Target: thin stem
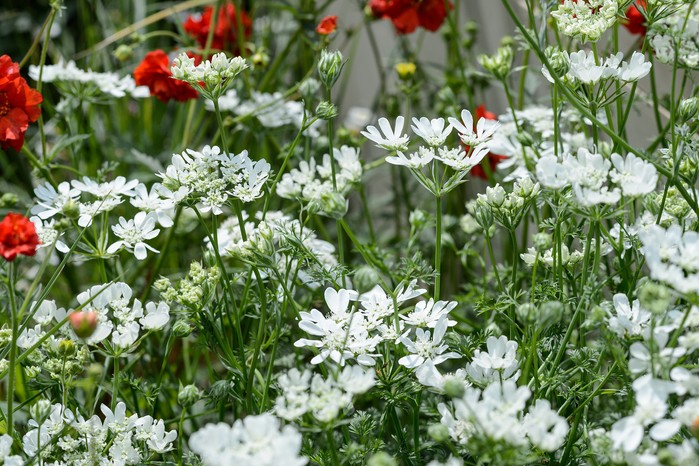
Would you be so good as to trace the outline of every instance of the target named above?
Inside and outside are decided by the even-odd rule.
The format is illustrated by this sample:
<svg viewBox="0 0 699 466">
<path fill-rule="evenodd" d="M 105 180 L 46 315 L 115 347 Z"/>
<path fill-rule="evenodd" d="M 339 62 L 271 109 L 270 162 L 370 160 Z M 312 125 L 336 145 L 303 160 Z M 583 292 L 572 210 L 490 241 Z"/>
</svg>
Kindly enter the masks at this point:
<svg viewBox="0 0 699 466">
<path fill-rule="evenodd" d="M 7 434 L 12 438 L 14 431 L 14 398 L 15 382 L 16 360 L 16 350 L 18 319 L 15 294 L 16 275 L 15 262 L 9 262 L 9 297 L 10 301 L 11 333 L 9 364 L 9 372 L 7 396 L 7 414 L 6 418 L 7 424 Z"/>
<path fill-rule="evenodd" d="M 436 212 L 435 211 L 436 218 L 436 232 L 435 255 L 434 261 L 435 267 L 435 279 L 434 300 L 440 300 L 441 282 L 441 253 L 442 231 L 442 201 L 440 196 L 435 196 Z"/>
</svg>

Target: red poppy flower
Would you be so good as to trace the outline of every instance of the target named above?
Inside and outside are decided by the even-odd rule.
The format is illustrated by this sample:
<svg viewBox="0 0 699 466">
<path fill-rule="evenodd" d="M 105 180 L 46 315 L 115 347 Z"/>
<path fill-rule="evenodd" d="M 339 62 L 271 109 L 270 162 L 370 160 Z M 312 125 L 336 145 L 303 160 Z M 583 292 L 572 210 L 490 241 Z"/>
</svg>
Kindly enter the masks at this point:
<svg viewBox="0 0 699 466">
<path fill-rule="evenodd" d="M 134 78 L 137 85 L 144 85 L 148 87 L 152 95 L 156 96 L 161 101 L 166 102 L 172 99 L 180 101 L 184 101 L 197 98 L 199 93 L 187 83 L 173 78 L 170 69 L 170 62 L 169 58 L 165 52 L 160 49 L 147 53 L 142 62 L 138 65 L 134 71 Z"/>
<path fill-rule="evenodd" d="M 338 17 L 334 15 L 332 16 L 327 16 L 322 19 L 317 26 L 315 30 L 319 34 L 324 35 L 328 35 L 332 33 L 336 30 L 337 26 L 337 21 Z"/>
<path fill-rule="evenodd" d="M 13 261 L 18 254 L 29 256 L 34 256 L 37 247 L 40 243 L 35 226 L 31 221 L 21 214 L 10 212 L 0 223 L 0 254 L 6 261 Z"/>
<path fill-rule="evenodd" d="M 487 163 L 489 167 L 488 173 L 494 173 L 497 165 L 502 161 L 508 158 L 507 156 L 492 153 L 488 153 L 487 157 L 478 165 L 472 168 L 470 172 L 471 175 L 488 180 L 488 175 L 483 167 L 483 163 Z M 479 119 L 484 118 L 490 120 L 497 120 L 497 117 L 494 113 L 487 110 L 484 105 L 480 105 L 475 111 L 474 127 Z"/>
<path fill-rule="evenodd" d="M 646 19 L 636 5 L 632 4 L 626 11 L 626 20 L 622 23 L 631 34 L 645 36 L 647 29 L 645 23 Z M 638 4 L 644 11 L 647 7 L 646 0 L 638 0 Z"/>
<path fill-rule="evenodd" d="M 414 32 L 417 27 L 422 27 L 430 31 L 435 31 L 439 29 L 445 20 L 447 13 L 447 8 L 444 0 L 371 0 L 369 5 L 375 17 L 386 18 L 391 19 L 399 34 L 408 34 Z"/>
<path fill-rule="evenodd" d="M 228 50 L 235 53 L 239 53 L 237 36 L 238 30 L 238 22 L 234 5 L 227 3 L 218 13 L 216 24 L 211 44 L 211 48 L 215 50 Z M 202 48 L 206 46 L 210 28 L 211 21 L 214 11 L 214 7 L 206 7 L 201 15 L 193 15 L 188 17 L 183 24 L 185 31 L 191 36 L 195 38 Z M 241 11 L 240 20 L 245 38 L 250 37 L 252 30 L 252 21 L 245 11 Z"/>
<path fill-rule="evenodd" d="M 39 117 L 41 112 L 39 105 L 43 100 L 42 95 L 37 91 L 29 87 L 26 81 L 19 75 L 19 65 L 13 62 L 8 55 L 1 55 L 0 60 L 0 143 L 3 149 L 11 148 L 19 152 L 24 144 L 25 133 L 30 123 L 36 121 Z"/>
</svg>

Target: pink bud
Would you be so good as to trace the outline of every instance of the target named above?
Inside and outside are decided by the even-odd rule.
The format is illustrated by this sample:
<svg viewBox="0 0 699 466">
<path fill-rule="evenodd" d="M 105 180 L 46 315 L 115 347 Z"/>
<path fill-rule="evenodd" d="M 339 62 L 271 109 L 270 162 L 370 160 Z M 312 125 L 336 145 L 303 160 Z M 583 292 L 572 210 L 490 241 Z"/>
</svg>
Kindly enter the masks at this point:
<svg viewBox="0 0 699 466">
<path fill-rule="evenodd" d="M 68 317 L 71 325 L 77 336 L 81 338 L 87 338 L 93 334 L 98 324 L 98 316 L 96 312 L 92 311 L 73 311 Z"/>
</svg>

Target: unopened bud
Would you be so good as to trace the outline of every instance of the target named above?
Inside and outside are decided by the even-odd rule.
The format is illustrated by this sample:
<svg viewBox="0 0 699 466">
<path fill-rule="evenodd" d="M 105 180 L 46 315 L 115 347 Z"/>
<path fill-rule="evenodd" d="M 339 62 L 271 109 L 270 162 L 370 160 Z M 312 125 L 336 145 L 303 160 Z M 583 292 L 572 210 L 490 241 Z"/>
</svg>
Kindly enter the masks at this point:
<svg viewBox="0 0 699 466">
<path fill-rule="evenodd" d="M 669 289 L 664 285 L 649 281 L 646 281 L 638 290 L 638 297 L 641 307 L 656 315 L 664 313 L 666 312 L 671 303 L 672 297 Z"/>
<path fill-rule="evenodd" d="M 699 98 L 695 97 L 692 97 L 681 101 L 679 107 L 679 112 L 680 120 L 686 122 L 696 117 L 696 116 L 699 111 Z"/>
<path fill-rule="evenodd" d="M 392 456 L 385 452 L 380 451 L 374 454 L 368 459 L 367 464 L 369 466 L 398 466 L 397 460 Z"/>
<path fill-rule="evenodd" d="M 348 201 L 343 195 L 335 191 L 331 191 L 321 195 L 320 205 L 321 209 L 321 213 L 325 216 L 339 220 L 344 217 L 348 209 Z"/>
<path fill-rule="evenodd" d="M 120 62 L 124 62 L 130 59 L 133 55 L 133 49 L 130 45 L 122 44 L 117 47 L 113 53 L 114 57 Z"/>
<path fill-rule="evenodd" d="M 542 253 L 551 248 L 553 244 L 552 238 L 550 234 L 544 232 L 540 232 L 533 236 L 533 244 L 535 249 L 540 253 Z"/>
<path fill-rule="evenodd" d="M 63 356 L 70 356 L 74 354 L 76 349 L 73 341 L 68 339 L 64 339 L 59 342 L 58 347 L 58 353 Z"/>
<path fill-rule="evenodd" d="M 44 399 L 40 399 L 39 401 L 30 407 L 30 417 L 34 420 L 40 425 L 48 418 L 51 412 L 51 401 Z"/>
<path fill-rule="evenodd" d="M 7 192 L 9 193 L 4 193 L 0 199 L 0 206 L 3 207 L 12 207 L 16 205 L 18 201 L 18 196 L 14 193 Z"/>
<path fill-rule="evenodd" d="M 201 394 L 199 390 L 196 386 L 192 385 L 186 385 L 188 386 L 181 387 L 178 396 L 178 403 L 185 408 L 191 406 L 199 400 Z"/>
<path fill-rule="evenodd" d="M 193 332 L 193 328 L 191 324 L 185 320 L 177 320 L 173 325 L 173 334 L 179 338 L 183 338 L 188 336 Z"/>
<path fill-rule="evenodd" d="M 344 66 L 342 54 L 338 51 L 330 52 L 323 50 L 318 64 L 318 71 L 321 82 L 328 88 L 331 88 L 335 83 L 339 77 L 343 67 Z"/>
<path fill-rule="evenodd" d="M 395 65 L 395 69 L 400 79 L 406 81 L 412 79 L 416 72 L 416 64 L 411 62 L 402 62 Z"/>
<path fill-rule="evenodd" d="M 452 398 L 459 398 L 463 397 L 465 392 L 464 381 L 459 379 L 454 376 L 448 376 L 445 381 L 444 386 L 444 391 L 446 395 Z"/>
<path fill-rule="evenodd" d="M 80 215 L 80 209 L 78 204 L 70 198 L 64 205 L 62 209 L 62 212 L 67 218 L 74 219 L 78 218 Z"/>
<path fill-rule="evenodd" d="M 73 311 L 68 317 L 70 323 L 76 335 L 81 338 L 89 338 L 94 332 L 98 323 L 98 316 L 96 312 L 92 311 Z"/>
<path fill-rule="evenodd" d="M 321 119 L 326 120 L 330 120 L 335 118 L 338 114 L 338 110 L 336 106 L 331 102 L 327 101 L 322 101 L 316 108 L 316 115 Z"/>
<path fill-rule="evenodd" d="M 368 265 L 364 265 L 355 270 L 353 282 L 358 291 L 368 291 L 374 287 L 379 281 L 380 277 L 377 271 L 372 267 Z"/>
<path fill-rule="evenodd" d="M 570 62 L 569 58 L 566 53 L 562 51 L 555 47 L 549 46 L 545 51 L 545 55 L 548 61 L 551 66 L 551 70 L 554 74 L 560 78 L 564 76 L 568 73 L 570 66 Z"/>
<path fill-rule="evenodd" d="M 434 441 L 439 443 L 447 441 L 449 438 L 449 431 L 447 427 L 441 424 L 432 424 L 428 426 L 428 434 Z"/>
</svg>

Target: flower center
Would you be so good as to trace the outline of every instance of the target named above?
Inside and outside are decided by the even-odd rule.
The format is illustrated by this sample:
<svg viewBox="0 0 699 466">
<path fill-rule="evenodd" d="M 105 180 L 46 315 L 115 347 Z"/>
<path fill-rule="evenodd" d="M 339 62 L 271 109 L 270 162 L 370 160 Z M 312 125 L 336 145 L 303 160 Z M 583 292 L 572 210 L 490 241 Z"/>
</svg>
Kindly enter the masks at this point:
<svg viewBox="0 0 699 466">
<path fill-rule="evenodd" d="M 4 116 L 9 113 L 11 106 L 10 108 L 10 103 L 6 93 L 4 92 L 0 92 L 0 117 Z"/>
</svg>

